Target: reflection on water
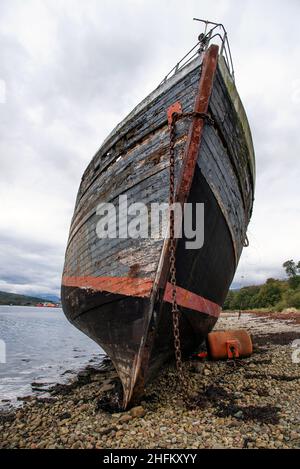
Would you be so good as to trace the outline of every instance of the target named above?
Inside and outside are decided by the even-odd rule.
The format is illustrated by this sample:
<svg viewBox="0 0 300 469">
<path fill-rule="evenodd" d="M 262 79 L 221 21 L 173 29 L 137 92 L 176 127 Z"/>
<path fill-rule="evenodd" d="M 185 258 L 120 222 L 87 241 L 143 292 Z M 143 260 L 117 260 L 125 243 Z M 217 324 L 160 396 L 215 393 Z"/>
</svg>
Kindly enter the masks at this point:
<svg viewBox="0 0 300 469">
<path fill-rule="evenodd" d="M 72 373 L 77 371 L 89 362 L 93 364 L 100 363 L 103 357 L 103 352 L 99 346 L 79 331 L 67 321 L 61 309 L 13 306 L 0 306 L 0 339 L 6 343 L 6 363 L 0 363 L 0 405 L 8 399 L 15 400 L 17 396 L 23 396 L 32 393 L 31 382 L 48 383 L 46 384 L 66 381 Z"/>
</svg>

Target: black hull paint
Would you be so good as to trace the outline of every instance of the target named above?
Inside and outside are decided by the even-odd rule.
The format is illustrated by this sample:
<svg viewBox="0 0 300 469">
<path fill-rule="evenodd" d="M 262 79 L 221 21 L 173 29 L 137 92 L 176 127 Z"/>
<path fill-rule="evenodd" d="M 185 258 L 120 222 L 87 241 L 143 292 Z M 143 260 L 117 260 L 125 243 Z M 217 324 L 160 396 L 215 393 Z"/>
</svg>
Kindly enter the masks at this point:
<svg viewBox="0 0 300 469">
<path fill-rule="evenodd" d="M 146 204 L 168 202 L 169 194 L 169 132 L 166 112 L 170 105 L 180 101 L 183 112 L 198 111 L 209 112 L 215 121 L 214 126 L 191 123 L 185 118 L 176 125 L 175 168 L 177 195 L 193 204 L 204 203 L 204 246 L 197 250 L 186 250 L 184 237 L 178 241 L 176 250 L 177 286 L 216 306 L 218 311 L 225 300 L 239 260 L 252 210 L 255 172 L 254 153 L 247 119 L 235 87 L 222 58 L 217 56 L 216 46 L 210 46 L 203 60 L 197 58 L 148 97 L 113 131 L 92 160 L 84 174 L 77 197 L 66 254 L 61 293 L 64 312 L 70 322 L 98 343 L 111 358 L 121 379 L 124 391 L 123 406 L 127 407 L 140 397 L 146 384 L 156 375 L 165 362 L 174 358 L 171 304 L 163 300 L 169 273 L 167 243 L 163 238 L 156 241 L 149 239 L 98 239 L 96 235 L 97 204 L 101 202 L 117 202 L 119 195 L 126 194 L 129 202 L 142 202 Z M 182 312 L 180 326 L 182 351 L 185 356 L 196 350 L 217 322 L 217 313 L 201 308 L 180 307 Z M 183 197 L 180 184 L 187 173 L 191 186 Z M 192 173 L 186 165 L 186 161 L 194 163 Z M 140 284 L 145 285 L 145 291 L 140 289 Z M 201 108 L 203 101 L 207 109 Z"/>
<path fill-rule="evenodd" d="M 144 357 L 139 376 L 141 386 L 145 386 L 165 363 L 174 358 L 171 304 L 162 301 L 163 292 L 159 291 L 153 309 L 148 300 L 121 295 L 63 286 L 62 289 L 63 307 L 70 322 L 98 343 L 111 358 L 124 384 L 128 378 L 128 371 L 133 369 L 132 365 L 139 350 L 140 338 L 146 333 Z M 185 238 L 179 241 L 176 254 L 177 282 L 179 286 L 207 298 L 221 306 L 225 299 L 235 271 L 234 254 L 230 233 L 218 204 L 199 168 L 197 166 L 188 202 L 193 203 L 199 202 L 205 204 L 205 217 L 204 246 L 198 251 L 185 249 Z M 183 354 L 187 355 L 197 350 L 218 319 L 203 313 L 181 307 L 182 314 L 180 327 Z M 151 321 L 147 327 L 147 315 L 151 308 Z M 78 298 L 78 306 L 73 306 L 72 297 Z"/>
</svg>

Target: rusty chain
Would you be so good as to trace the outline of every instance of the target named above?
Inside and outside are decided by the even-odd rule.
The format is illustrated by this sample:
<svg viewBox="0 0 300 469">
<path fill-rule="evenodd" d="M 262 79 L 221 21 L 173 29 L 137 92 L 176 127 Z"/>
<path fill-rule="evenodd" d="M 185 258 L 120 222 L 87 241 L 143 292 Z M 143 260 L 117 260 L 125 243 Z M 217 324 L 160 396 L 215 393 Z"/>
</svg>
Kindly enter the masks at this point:
<svg viewBox="0 0 300 469">
<path fill-rule="evenodd" d="M 174 346 L 176 365 L 177 370 L 182 392 L 187 388 L 187 384 L 183 368 L 181 347 L 180 332 L 179 326 L 181 313 L 178 307 L 176 295 L 176 247 L 174 210 L 170 210 L 169 254 L 170 256 L 170 282 L 172 286 L 172 316 L 174 340 Z M 209 114 L 196 112 L 181 113 L 174 112 L 171 117 L 170 128 L 169 159 L 170 157 L 169 188 L 169 204 L 171 208 L 176 201 L 175 188 L 175 152 L 176 130 L 176 123 L 183 118 L 200 118 L 213 125 L 214 121 Z"/>
</svg>

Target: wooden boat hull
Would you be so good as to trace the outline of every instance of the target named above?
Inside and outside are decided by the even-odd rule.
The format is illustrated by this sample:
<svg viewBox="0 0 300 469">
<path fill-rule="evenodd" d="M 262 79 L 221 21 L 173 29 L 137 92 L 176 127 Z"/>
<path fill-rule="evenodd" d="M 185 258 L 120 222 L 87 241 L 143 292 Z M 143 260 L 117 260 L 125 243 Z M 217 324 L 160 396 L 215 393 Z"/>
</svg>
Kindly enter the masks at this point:
<svg viewBox="0 0 300 469">
<path fill-rule="evenodd" d="M 156 90 L 123 121 L 108 138 L 95 156 L 84 174 L 77 198 L 67 249 L 62 284 L 62 301 L 65 314 L 73 324 L 97 342 L 112 359 L 120 376 L 124 390 L 123 407 L 127 406 L 138 399 L 147 383 L 174 354 L 169 276 L 168 240 L 163 237 L 156 239 L 97 239 L 95 228 L 97 221 L 97 203 L 102 202 L 115 202 L 120 195 L 127 194 L 128 203 L 141 201 L 147 204 L 168 201 L 169 132 L 166 111 L 172 104 L 180 102 L 183 112 L 210 112 L 215 122 L 214 126 L 205 125 L 204 121 L 183 119 L 177 126 L 176 143 L 176 183 L 177 199 L 182 203 L 205 203 L 204 243 L 200 250 L 187 249 L 184 236 L 178 242 L 176 252 L 177 284 L 177 297 L 182 313 L 180 327 L 183 353 L 191 353 L 201 344 L 216 322 L 235 272 L 242 249 L 252 209 L 254 185 L 254 156 L 249 126 L 234 85 L 216 46 L 210 46 L 202 61 L 197 59 L 164 85 Z"/>
</svg>

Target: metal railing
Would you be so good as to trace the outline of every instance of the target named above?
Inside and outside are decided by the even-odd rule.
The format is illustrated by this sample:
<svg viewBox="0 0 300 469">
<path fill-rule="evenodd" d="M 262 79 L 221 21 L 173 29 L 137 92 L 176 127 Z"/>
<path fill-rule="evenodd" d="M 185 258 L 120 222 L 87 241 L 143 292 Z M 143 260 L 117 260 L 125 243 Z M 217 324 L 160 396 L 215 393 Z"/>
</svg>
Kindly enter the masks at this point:
<svg viewBox="0 0 300 469">
<path fill-rule="evenodd" d="M 206 20 L 195 18 L 192 20 L 198 21 L 205 24 L 205 28 L 204 32 L 199 35 L 198 41 L 192 48 L 169 72 L 162 81 L 159 86 L 166 82 L 170 77 L 174 75 L 178 72 L 191 61 L 197 56 L 202 54 L 205 52 L 212 40 L 219 41 L 220 50 L 219 54 L 224 56 L 225 61 L 229 71 L 234 81 L 234 71 L 232 57 L 227 32 L 224 27 L 222 23 L 216 23 Z"/>
</svg>

